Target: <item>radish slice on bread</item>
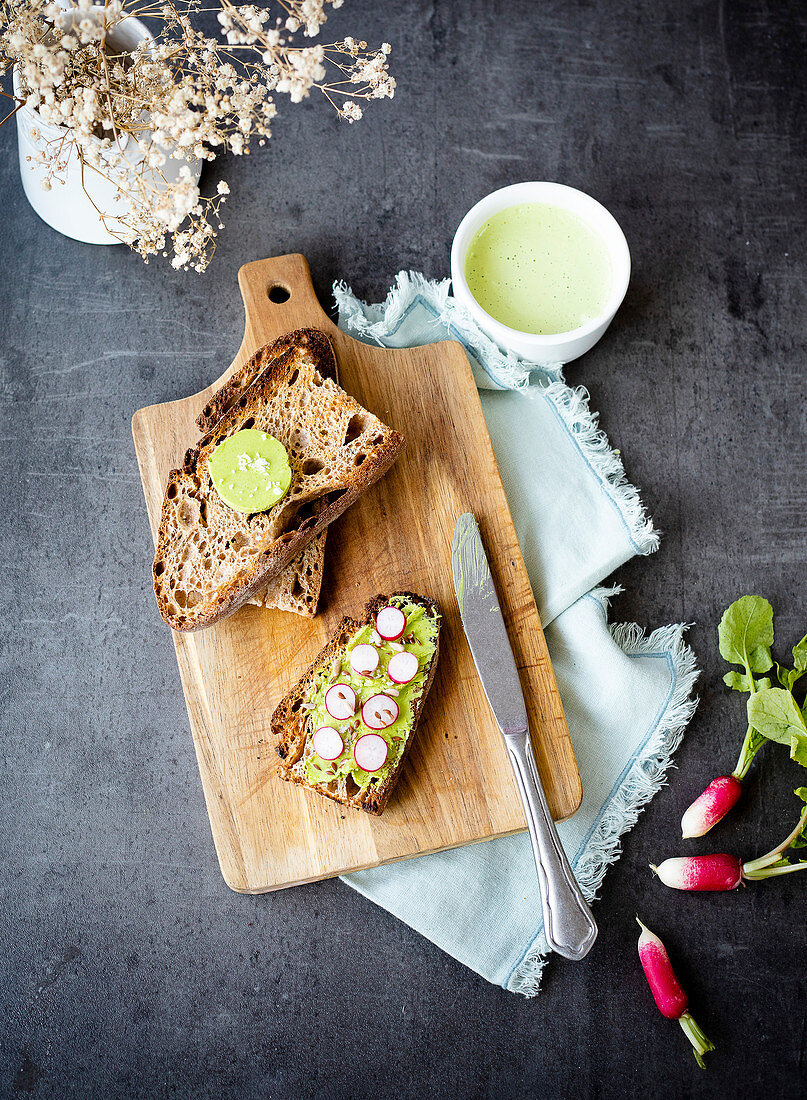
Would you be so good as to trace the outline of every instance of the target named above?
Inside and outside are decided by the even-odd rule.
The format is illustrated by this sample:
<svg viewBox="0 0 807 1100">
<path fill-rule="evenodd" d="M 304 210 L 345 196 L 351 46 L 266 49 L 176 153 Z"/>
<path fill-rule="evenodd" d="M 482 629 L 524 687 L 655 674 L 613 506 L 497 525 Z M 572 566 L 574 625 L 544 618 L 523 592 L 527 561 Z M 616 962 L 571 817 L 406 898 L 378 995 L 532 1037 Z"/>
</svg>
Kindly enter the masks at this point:
<svg viewBox="0 0 807 1100">
<path fill-rule="evenodd" d="M 327 690 L 324 697 L 325 706 L 329 715 L 338 721 L 344 721 L 352 717 L 355 713 L 357 700 L 355 692 L 348 684 L 336 683 Z"/>
<path fill-rule="evenodd" d="M 414 678 L 419 669 L 419 661 L 417 656 L 410 651 L 396 652 L 390 659 L 387 670 L 389 678 L 397 684 L 407 684 Z"/>
<path fill-rule="evenodd" d="M 349 659 L 352 670 L 359 675 L 368 675 L 372 673 L 377 669 L 379 661 L 379 654 L 377 649 L 368 643 L 362 643 L 354 647 L 350 652 Z"/>
<path fill-rule="evenodd" d="M 365 702 L 362 708 L 362 720 L 369 729 L 383 729 L 393 724 L 399 716 L 399 708 L 397 702 L 390 696 L 383 694 L 378 694 L 373 696 Z"/>
<path fill-rule="evenodd" d="M 384 738 L 377 734 L 363 734 L 356 742 L 354 748 L 354 759 L 359 768 L 367 772 L 374 772 L 382 768 L 388 758 L 388 745 Z"/>
<path fill-rule="evenodd" d="M 343 739 L 337 730 L 329 726 L 323 726 L 316 730 L 312 738 L 312 745 L 317 755 L 322 759 L 328 761 L 337 759 L 342 753 L 344 749 Z"/>
<path fill-rule="evenodd" d="M 383 640 L 393 641 L 399 638 L 404 632 L 406 624 L 406 619 L 402 610 L 392 605 L 387 605 L 379 610 L 375 616 L 376 631 Z"/>
</svg>

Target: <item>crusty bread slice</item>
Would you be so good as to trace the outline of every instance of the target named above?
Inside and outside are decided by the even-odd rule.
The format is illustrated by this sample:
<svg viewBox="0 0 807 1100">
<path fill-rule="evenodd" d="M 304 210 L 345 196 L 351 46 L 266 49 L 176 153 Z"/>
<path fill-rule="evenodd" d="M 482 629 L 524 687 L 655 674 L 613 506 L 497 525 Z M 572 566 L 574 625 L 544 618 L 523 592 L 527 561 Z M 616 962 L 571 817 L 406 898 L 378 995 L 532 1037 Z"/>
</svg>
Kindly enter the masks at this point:
<svg viewBox="0 0 807 1100">
<path fill-rule="evenodd" d="M 292 331 L 280 337 L 272 344 L 261 349 L 227 379 L 211 397 L 195 421 L 202 435 L 207 435 L 241 395 L 271 362 L 285 352 L 295 349 L 307 350 L 317 358 L 319 373 L 338 382 L 337 364 L 331 341 L 321 330 L 309 328 Z"/>
<path fill-rule="evenodd" d="M 307 348 L 317 355 L 320 373 L 338 382 L 337 364 L 330 340 L 317 329 L 301 329 L 285 334 L 265 349 L 265 355 L 260 358 L 254 356 L 231 376 L 211 397 L 198 417 L 196 423 L 202 433 L 207 434 L 269 363 L 285 352 L 296 347 Z M 295 613 L 308 618 L 316 616 L 324 570 L 324 559 L 327 531 L 323 531 L 310 542 L 296 559 L 291 562 L 266 589 L 249 598 L 247 602 L 268 609 L 276 609 Z"/>
<path fill-rule="evenodd" d="M 362 622 L 345 617 L 327 644 L 303 676 L 282 699 L 272 716 L 271 727 L 273 735 L 278 739 L 275 748 L 281 762 L 278 772 L 281 778 L 317 792 L 340 803 L 378 816 L 382 813 L 399 778 L 404 762 L 413 742 L 425 701 L 434 679 L 439 653 L 441 616 L 437 603 L 431 599 L 409 592 L 398 592 L 388 595 L 377 595 L 367 603 Z M 305 753 L 308 737 L 314 733 L 304 704 L 312 693 L 317 675 L 333 666 L 335 661 L 356 631 L 373 620 L 376 612 L 389 603 L 394 596 L 405 598 L 412 603 L 422 606 L 437 624 L 437 642 L 421 695 L 413 704 L 413 724 L 400 760 L 380 784 L 372 783 L 360 793 L 352 777 L 334 779 L 327 783 L 311 784 L 305 773 Z"/>
<path fill-rule="evenodd" d="M 314 345 L 300 344 L 272 359 L 266 347 L 253 357 L 267 366 L 253 374 L 254 379 L 201 441 L 186 453 L 184 466 L 170 473 L 164 497 L 153 569 L 155 595 L 162 618 L 175 630 L 190 631 L 206 627 L 232 612 L 269 585 L 309 543 L 389 469 L 405 445 L 404 437 L 384 424 L 320 371 L 320 354 Z M 253 427 L 270 433 L 285 445 L 293 475 L 288 493 L 268 512 L 249 515 L 237 512 L 223 501 L 213 486 L 206 463 L 219 442 L 240 430 Z"/>
<path fill-rule="evenodd" d="M 275 609 L 292 612 L 308 618 L 314 617 L 317 611 L 324 570 L 324 559 L 327 530 L 322 530 L 264 591 L 251 598 L 246 602 L 268 609 Z"/>
</svg>

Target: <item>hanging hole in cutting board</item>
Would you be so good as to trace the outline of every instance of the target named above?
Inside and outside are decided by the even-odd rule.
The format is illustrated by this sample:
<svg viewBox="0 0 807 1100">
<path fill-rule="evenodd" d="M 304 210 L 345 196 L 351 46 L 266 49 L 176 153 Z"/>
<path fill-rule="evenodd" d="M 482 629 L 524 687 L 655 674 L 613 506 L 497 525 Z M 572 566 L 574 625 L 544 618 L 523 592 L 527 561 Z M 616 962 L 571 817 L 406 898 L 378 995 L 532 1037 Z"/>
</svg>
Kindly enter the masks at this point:
<svg viewBox="0 0 807 1100">
<path fill-rule="evenodd" d="M 268 297 L 270 301 L 276 304 L 282 304 L 289 300 L 290 296 L 290 291 L 285 287 L 279 284 L 276 284 L 269 287 L 268 292 Z"/>
</svg>

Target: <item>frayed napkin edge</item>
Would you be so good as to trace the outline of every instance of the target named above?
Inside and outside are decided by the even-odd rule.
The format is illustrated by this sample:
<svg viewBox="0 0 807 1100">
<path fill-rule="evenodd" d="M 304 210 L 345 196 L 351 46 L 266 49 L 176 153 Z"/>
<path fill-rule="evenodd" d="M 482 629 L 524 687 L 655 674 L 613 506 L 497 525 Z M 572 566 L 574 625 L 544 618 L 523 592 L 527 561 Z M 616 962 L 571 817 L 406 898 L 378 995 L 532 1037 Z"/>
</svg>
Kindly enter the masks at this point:
<svg viewBox="0 0 807 1100">
<path fill-rule="evenodd" d="M 512 352 L 504 352 L 480 330 L 469 313 L 450 293 L 451 279 L 431 280 L 420 272 L 403 270 L 398 273 L 383 303 L 370 305 L 360 300 L 343 280 L 333 283 L 334 300 L 339 312 L 339 327 L 365 341 L 387 346 L 386 338 L 396 330 L 413 304 L 418 300 L 434 315 L 434 324 L 444 330 L 443 339 L 454 339 L 463 344 L 471 362 L 477 384 L 483 388 L 519 390 L 537 382 L 546 384 L 563 381 L 562 363 L 543 366 L 521 359 Z"/>
<path fill-rule="evenodd" d="M 672 624 L 657 629 L 648 635 L 636 622 L 610 625 L 609 630 L 616 644 L 629 656 L 644 656 L 661 652 L 666 653 L 671 665 L 673 682 L 671 692 L 640 757 L 634 762 L 628 775 L 605 805 L 590 837 L 574 862 L 575 875 L 588 902 L 595 900 L 609 866 L 618 860 L 622 851 L 621 836 L 633 827 L 645 806 L 666 783 L 673 756 L 698 704 L 692 693 L 699 673 L 694 652 L 682 637 L 689 624 Z M 542 930 L 511 974 L 505 988 L 528 997 L 536 996 L 540 990 L 542 974 L 549 958 L 549 949 Z M 619 589 L 598 589 L 589 594 L 607 609 L 608 598 Z"/>
<path fill-rule="evenodd" d="M 483 388 L 517 390 L 533 397 L 543 396 L 560 418 L 622 518 L 636 553 L 644 557 L 658 549 L 660 538 L 635 486 L 629 482 L 619 452 L 613 449 L 604 430 L 600 428 L 597 414 L 591 411 L 588 391 L 583 387 L 570 388 L 563 379 L 562 366 L 542 367 L 519 358 L 511 352 L 504 353 L 482 332 L 464 308 L 450 294 L 450 279 L 431 280 L 419 272 L 401 270 L 383 303 L 370 305 L 360 300 L 343 280 L 332 284 L 340 328 L 364 341 L 387 347 L 389 338 L 398 328 L 415 302 L 419 300 L 434 317 L 434 323 L 445 337 L 455 339 L 462 343 L 471 362 L 477 384 Z"/>
<path fill-rule="evenodd" d="M 525 391 L 529 397 L 543 396 L 549 402 L 568 429 L 574 442 L 603 486 L 623 520 L 637 555 L 646 556 L 656 551 L 660 543 L 660 535 L 644 506 L 639 491 L 628 479 L 619 451 L 613 449 L 606 433 L 599 425 L 599 416 L 590 409 L 588 390 L 583 386 L 572 388 L 560 380 L 545 387 L 531 387 Z"/>
</svg>

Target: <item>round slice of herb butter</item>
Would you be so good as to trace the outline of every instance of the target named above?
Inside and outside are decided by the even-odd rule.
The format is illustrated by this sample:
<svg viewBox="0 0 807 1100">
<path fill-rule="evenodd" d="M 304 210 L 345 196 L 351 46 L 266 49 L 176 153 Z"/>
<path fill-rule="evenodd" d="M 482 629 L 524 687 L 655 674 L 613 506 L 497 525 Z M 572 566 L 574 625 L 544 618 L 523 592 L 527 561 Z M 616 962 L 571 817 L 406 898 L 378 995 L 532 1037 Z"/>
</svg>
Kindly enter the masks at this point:
<svg viewBox="0 0 807 1100">
<path fill-rule="evenodd" d="M 286 449 L 280 441 L 267 433 L 254 429 L 246 429 L 237 432 L 217 445 L 208 461 L 208 468 L 214 485 L 221 498 L 235 510 L 245 513 L 258 513 L 270 509 L 287 493 L 291 480 L 291 472 Z"/>
</svg>

